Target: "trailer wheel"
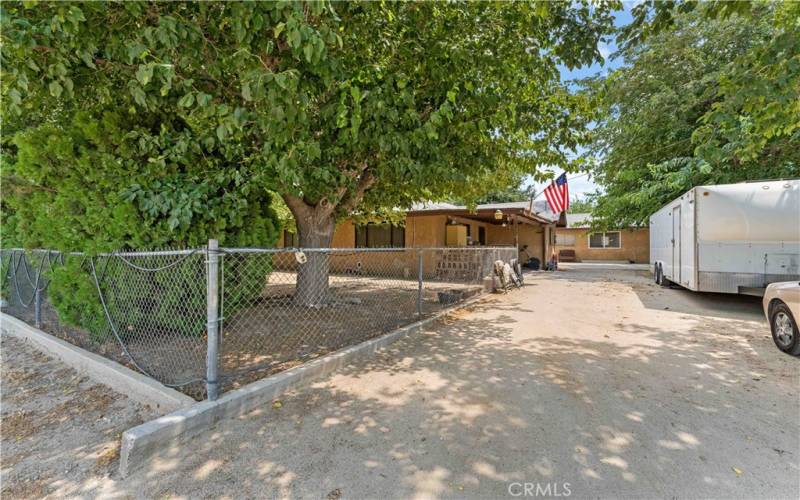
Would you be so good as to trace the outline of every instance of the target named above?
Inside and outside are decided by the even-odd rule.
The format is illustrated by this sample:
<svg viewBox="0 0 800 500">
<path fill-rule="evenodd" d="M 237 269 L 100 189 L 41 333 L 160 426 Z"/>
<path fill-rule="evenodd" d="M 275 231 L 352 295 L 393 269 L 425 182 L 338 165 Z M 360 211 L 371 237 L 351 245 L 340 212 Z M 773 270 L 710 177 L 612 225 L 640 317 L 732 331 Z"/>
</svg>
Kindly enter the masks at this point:
<svg viewBox="0 0 800 500">
<path fill-rule="evenodd" d="M 659 281 L 660 278 L 659 273 L 659 265 L 656 263 L 654 266 L 653 277 L 654 275 L 654 281 L 656 284 L 660 284 Z"/>
<path fill-rule="evenodd" d="M 796 322 L 791 312 L 786 304 L 782 302 L 777 302 L 770 310 L 770 325 L 773 339 L 777 347 L 782 351 L 795 356 L 800 355 L 800 333 Z"/>
<path fill-rule="evenodd" d="M 657 284 L 663 287 L 669 287 L 671 283 L 671 282 L 664 277 L 663 269 L 661 265 L 659 263 L 658 267 L 657 278 Z"/>
</svg>

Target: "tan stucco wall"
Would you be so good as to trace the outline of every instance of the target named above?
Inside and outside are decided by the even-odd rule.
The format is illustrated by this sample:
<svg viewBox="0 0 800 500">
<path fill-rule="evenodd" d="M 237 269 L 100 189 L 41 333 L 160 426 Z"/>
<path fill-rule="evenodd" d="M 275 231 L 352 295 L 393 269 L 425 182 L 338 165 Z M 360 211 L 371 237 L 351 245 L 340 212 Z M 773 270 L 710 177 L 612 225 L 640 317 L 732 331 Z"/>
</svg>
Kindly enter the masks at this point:
<svg viewBox="0 0 800 500">
<path fill-rule="evenodd" d="M 633 261 L 637 263 L 649 263 L 649 228 L 621 230 L 621 248 L 615 249 L 607 248 L 603 249 L 589 248 L 588 241 L 590 230 L 586 228 L 576 228 L 572 229 L 562 228 L 556 228 L 557 235 L 572 235 L 576 238 L 574 246 L 559 245 L 555 247 L 557 253 L 561 249 L 571 249 L 575 251 L 577 259 L 581 261 L 600 260 L 618 260 Z"/>
<path fill-rule="evenodd" d="M 332 244 L 332 248 L 351 248 L 355 247 L 355 225 L 350 221 L 343 221 L 337 225 L 336 230 L 335 228 Z"/>
<path fill-rule="evenodd" d="M 528 245 L 526 252 L 530 257 L 539 259 L 543 263 L 546 261 L 545 256 L 545 236 L 546 226 L 539 225 L 535 226 L 522 223 L 517 225 L 518 236 L 519 240 L 519 246 Z M 505 227 L 494 225 L 490 225 L 488 229 L 488 241 L 490 245 L 514 245 L 515 239 L 514 227 L 512 224 Z M 525 258 L 524 253 L 521 258 Z"/>
<path fill-rule="evenodd" d="M 362 254 L 358 259 L 365 271 L 380 273 L 384 270 L 402 268 L 404 275 L 408 268 L 416 273 L 416 252 L 407 249 L 423 247 L 434 247 L 438 248 L 446 246 L 446 227 L 449 219 L 455 218 L 456 223 L 470 225 L 470 235 L 474 241 L 478 241 L 479 227 L 486 227 L 486 244 L 490 246 L 513 246 L 515 241 L 515 232 L 513 223 L 505 227 L 458 217 L 450 217 L 446 215 L 421 215 L 407 217 L 405 227 L 405 242 L 406 252 L 399 248 L 397 252 Z M 538 258 L 542 263 L 547 260 L 545 235 L 550 229 L 542 225 L 519 223 L 517 229 L 520 246 L 527 245 L 527 256 Z M 351 220 L 339 222 L 335 230 L 332 243 L 332 248 L 355 248 L 355 225 Z M 427 252 L 424 256 L 424 268 L 426 273 L 436 268 L 436 256 L 434 252 Z M 277 247 L 284 247 L 282 232 Z M 332 267 L 337 268 L 347 265 L 332 262 Z M 343 262 L 348 259 L 343 258 L 334 260 Z M 521 259 L 525 259 L 525 255 L 521 253 Z"/>
<path fill-rule="evenodd" d="M 331 248 L 351 248 L 355 247 L 355 226 L 351 221 L 347 220 L 337 224 L 334 234 Z M 284 241 L 283 232 L 281 232 L 279 239 L 276 245 L 277 248 L 282 248 L 285 246 Z M 407 244 L 408 236 L 406 236 L 406 245 Z"/>
<path fill-rule="evenodd" d="M 445 238 L 445 228 L 447 221 L 446 215 L 431 215 L 429 216 L 415 216 L 406 218 L 405 233 L 405 237 L 406 247 L 444 247 L 446 243 Z"/>
</svg>

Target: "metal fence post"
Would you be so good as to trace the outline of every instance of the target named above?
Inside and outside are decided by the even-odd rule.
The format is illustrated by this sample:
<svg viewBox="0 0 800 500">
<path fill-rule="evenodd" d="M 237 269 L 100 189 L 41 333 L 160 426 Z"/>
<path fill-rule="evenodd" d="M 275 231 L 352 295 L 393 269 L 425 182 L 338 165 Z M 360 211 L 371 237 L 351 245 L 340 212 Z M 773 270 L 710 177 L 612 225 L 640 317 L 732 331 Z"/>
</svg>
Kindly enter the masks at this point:
<svg viewBox="0 0 800 500">
<path fill-rule="evenodd" d="M 208 242 L 207 261 L 207 357 L 206 384 L 208 400 L 216 400 L 218 396 L 218 379 L 217 374 L 218 370 L 219 326 L 219 264 L 218 241 L 211 238 Z"/>
<path fill-rule="evenodd" d="M 36 328 L 41 328 L 41 291 L 39 287 L 38 279 L 35 285 L 34 304 L 34 323 Z"/>
<path fill-rule="evenodd" d="M 417 313 L 419 319 L 422 315 L 423 283 L 423 251 L 418 249 L 418 288 L 417 309 Z"/>
</svg>

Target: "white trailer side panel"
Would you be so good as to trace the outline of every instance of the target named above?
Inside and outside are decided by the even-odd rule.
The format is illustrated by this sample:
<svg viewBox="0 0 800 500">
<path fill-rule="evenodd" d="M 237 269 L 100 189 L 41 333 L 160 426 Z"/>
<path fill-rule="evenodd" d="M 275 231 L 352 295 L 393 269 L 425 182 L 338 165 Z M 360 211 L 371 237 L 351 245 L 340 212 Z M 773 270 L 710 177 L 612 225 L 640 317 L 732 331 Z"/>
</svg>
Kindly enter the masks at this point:
<svg viewBox="0 0 800 500">
<path fill-rule="evenodd" d="M 695 196 L 696 190 L 694 189 L 687 192 L 681 199 L 681 237 L 680 248 L 675 249 L 676 252 L 680 252 L 680 259 L 681 265 L 680 274 L 674 282 L 691 290 L 697 290 L 696 245 L 696 203 Z"/>
<path fill-rule="evenodd" d="M 704 186 L 696 188 L 697 246 L 697 290 L 733 293 L 738 293 L 740 287 L 760 288 L 771 282 L 792 280 L 800 278 L 800 180 L 745 183 L 715 186 Z"/>
<path fill-rule="evenodd" d="M 691 190 L 669 203 L 650 217 L 650 260 L 653 265 L 660 265 L 665 278 L 693 290 L 696 288 L 697 277 L 695 262 L 695 243 L 694 230 L 695 226 L 694 203 L 695 191 Z"/>
<path fill-rule="evenodd" d="M 667 266 L 668 262 L 671 267 L 672 246 L 671 242 L 672 228 L 671 208 L 673 204 L 669 204 L 651 215 L 649 221 L 650 259 L 651 269 L 655 270 L 657 265 Z"/>
</svg>

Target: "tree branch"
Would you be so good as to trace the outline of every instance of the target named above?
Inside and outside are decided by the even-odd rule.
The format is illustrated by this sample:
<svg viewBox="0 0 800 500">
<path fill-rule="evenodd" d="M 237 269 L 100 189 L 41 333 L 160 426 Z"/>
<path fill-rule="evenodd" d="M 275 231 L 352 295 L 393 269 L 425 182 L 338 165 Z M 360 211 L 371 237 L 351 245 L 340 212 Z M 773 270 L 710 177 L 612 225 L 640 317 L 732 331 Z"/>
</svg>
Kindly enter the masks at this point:
<svg viewBox="0 0 800 500">
<path fill-rule="evenodd" d="M 281 194 L 284 201 L 296 219 L 300 217 L 307 217 L 310 213 L 312 209 L 302 198 L 286 193 Z"/>
<path fill-rule="evenodd" d="M 364 171 L 354 191 L 346 195 L 340 202 L 337 208 L 339 212 L 349 216 L 351 213 L 362 200 L 365 194 L 375 183 L 377 179 L 371 171 Z"/>
</svg>

